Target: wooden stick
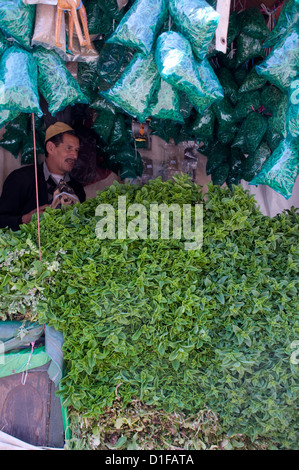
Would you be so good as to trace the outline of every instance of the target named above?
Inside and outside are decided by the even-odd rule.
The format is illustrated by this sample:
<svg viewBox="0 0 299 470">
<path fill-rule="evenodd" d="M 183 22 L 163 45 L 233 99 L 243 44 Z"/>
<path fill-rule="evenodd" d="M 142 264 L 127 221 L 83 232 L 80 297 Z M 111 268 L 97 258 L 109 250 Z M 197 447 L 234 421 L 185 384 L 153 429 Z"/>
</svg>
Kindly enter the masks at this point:
<svg viewBox="0 0 299 470">
<path fill-rule="evenodd" d="M 217 0 L 217 5 L 216 10 L 220 15 L 218 26 L 215 34 L 216 40 L 216 49 L 226 54 L 227 46 L 227 36 L 229 20 L 230 12 L 230 0 Z"/>
</svg>

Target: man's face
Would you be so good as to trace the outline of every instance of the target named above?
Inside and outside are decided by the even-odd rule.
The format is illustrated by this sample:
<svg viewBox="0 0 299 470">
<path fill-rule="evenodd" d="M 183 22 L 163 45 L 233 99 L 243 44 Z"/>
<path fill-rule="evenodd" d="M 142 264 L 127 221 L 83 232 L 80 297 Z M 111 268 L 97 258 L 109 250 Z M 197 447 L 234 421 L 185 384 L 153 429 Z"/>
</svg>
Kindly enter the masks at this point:
<svg viewBox="0 0 299 470">
<path fill-rule="evenodd" d="M 79 139 L 75 136 L 68 134 L 63 134 L 63 142 L 56 147 L 53 142 L 48 142 L 47 145 L 48 156 L 47 159 L 47 165 L 50 172 L 55 174 L 62 175 L 72 170 L 76 161 L 78 157 L 79 147 Z"/>
</svg>

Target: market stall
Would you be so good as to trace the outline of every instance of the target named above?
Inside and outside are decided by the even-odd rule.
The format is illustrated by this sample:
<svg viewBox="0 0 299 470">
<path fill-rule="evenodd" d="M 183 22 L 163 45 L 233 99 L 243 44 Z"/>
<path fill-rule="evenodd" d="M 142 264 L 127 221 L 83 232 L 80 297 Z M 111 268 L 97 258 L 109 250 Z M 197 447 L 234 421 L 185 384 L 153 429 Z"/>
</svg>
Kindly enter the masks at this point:
<svg viewBox="0 0 299 470">
<path fill-rule="evenodd" d="M 57 120 L 74 127 L 82 142 L 73 175 L 84 187 L 88 200 L 69 209 L 49 210 L 15 232 L 1 228 L 0 250 L 1 278 L 0 318 L 6 326 L 12 320 L 36 322 L 61 335 L 59 349 L 63 353 L 56 393 L 61 399 L 63 413 L 68 410 L 71 424 L 64 422 L 67 448 L 126 449 L 292 448 L 296 448 L 296 361 L 290 359 L 298 330 L 298 248 L 297 237 L 299 194 L 298 187 L 299 149 L 298 143 L 299 9 L 298 0 L 273 1 L 135 0 L 87 0 L 66 12 L 66 3 L 59 0 L 3 0 L 0 7 L 0 189 L 11 170 L 44 161 L 45 130 Z M 173 237 L 163 237 L 163 226 L 152 236 L 151 205 L 188 206 L 196 221 L 174 233 L 175 220 L 181 221 L 181 212 L 172 215 Z M 124 197 L 128 228 L 116 234 L 115 218 L 121 213 L 121 202 Z M 114 213 L 105 222 L 109 232 L 102 232 L 100 204 Z M 37 341 L 35 353 L 46 353 L 42 366 L 51 362 L 53 349 L 42 351 Z M 203 206 L 203 227 L 196 218 L 198 206 Z M 131 204 L 144 217 L 132 220 Z"/>
</svg>

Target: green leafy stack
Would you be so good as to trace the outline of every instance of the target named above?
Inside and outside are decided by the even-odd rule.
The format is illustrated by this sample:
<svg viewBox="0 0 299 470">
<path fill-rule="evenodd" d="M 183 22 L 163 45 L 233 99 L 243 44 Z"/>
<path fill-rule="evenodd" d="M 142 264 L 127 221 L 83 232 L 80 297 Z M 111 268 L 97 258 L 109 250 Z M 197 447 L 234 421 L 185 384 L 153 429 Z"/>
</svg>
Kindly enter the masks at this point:
<svg viewBox="0 0 299 470">
<path fill-rule="evenodd" d="M 1 314 L 3 319 L 13 318 L 17 311 L 62 331 L 64 335 L 63 349 L 66 368 L 60 391 L 64 404 L 87 416 L 97 416 L 113 405 L 117 393 L 125 406 L 135 399 L 168 412 L 180 411 L 190 415 L 207 407 L 217 414 L 225 433 L 243 433 L 254 440 L 260 436 L 268 438 L 283 448 L 296 448 L 297 396 L 297 364 L 291 360 L 293 343 L 298 337 L 298 215 L 293 211 L 270 218 L 263 216 L 257 208 L 253 197 L 238 186 L 233 191 L 210 184 L 204 205 L 203 246 L 201 250 L 186 251 L 183 239 L 98 239 L 94 231 L 99 218 L 95 216 L 96 207 L 101 203 L 111 204 L 117 212 L 119 196 L 126 196 L 128 205 L 139 203 L 149 208 L 152 203 L 173 203 L 194 205 L 203 202 L 200 188 L 185 177 L 180 177 L 173 181 L 151 181 L 142 187 L 116 184 L 105 190 L 95 198 L 68 210 L 47 210 L 41 220 L 42 263 L 38 259 L 35 221 L 22 228 L 20 233 L 3 232 L 1 238 Z"/>
</svg>

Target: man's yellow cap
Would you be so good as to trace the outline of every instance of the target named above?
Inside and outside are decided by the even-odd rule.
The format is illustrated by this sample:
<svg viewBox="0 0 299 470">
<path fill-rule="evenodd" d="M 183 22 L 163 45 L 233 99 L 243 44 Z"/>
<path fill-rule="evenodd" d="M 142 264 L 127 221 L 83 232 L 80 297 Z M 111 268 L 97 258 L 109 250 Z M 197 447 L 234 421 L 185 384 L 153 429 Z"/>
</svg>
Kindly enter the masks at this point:
<svg viewBox="0 0 299 470">
<path fill-rule="evenodd" d="M 46 142 L 54 136 L 68 131 L 73 131 L 75 130 L 65 123 L 61 122 L 56 122 L 55 124 L 51 125 L 47 128 L 45 138 L 45 142 Z"/>
</svg>

